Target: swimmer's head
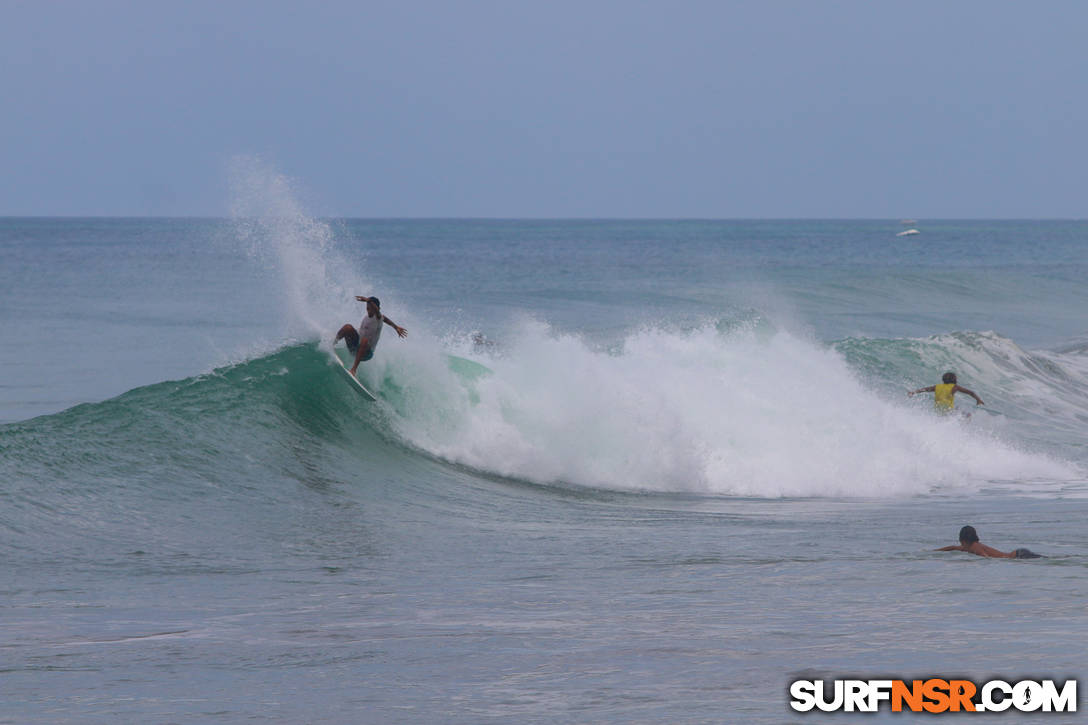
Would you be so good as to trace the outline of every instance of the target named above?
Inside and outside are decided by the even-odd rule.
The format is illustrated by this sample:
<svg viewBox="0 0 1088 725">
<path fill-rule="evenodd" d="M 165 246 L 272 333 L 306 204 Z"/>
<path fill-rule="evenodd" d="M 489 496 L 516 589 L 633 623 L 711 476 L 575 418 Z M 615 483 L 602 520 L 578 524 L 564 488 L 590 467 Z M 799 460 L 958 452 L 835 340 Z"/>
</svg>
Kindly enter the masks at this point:
<svg viewBox="0 0 1088 725">
<path fill-rule="evenodd" d="M 942 377 L 942 382 L 946 384 L 957 384 L 957 379 L 956 374 L 952 372 L 946 372 Z"/>
<path fill-rule="evenodd" d="M 962 527 L 959 533 L 959 540 L 961 544 L 967 545 L 978 542 L 979 540 L 977 533 L 973 526 L 967 525 Z"/>
</svg>

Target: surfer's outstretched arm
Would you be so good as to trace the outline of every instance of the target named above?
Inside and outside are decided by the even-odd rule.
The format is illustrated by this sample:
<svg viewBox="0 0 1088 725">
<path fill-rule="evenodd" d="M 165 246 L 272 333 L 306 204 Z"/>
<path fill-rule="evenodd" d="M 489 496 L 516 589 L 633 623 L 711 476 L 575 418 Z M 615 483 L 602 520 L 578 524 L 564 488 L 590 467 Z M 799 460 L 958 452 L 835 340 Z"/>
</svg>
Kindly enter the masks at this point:
<svg viewBox="0 0 1088 725">
<path fill-rule="evenodd" d="M 961 551 L 974 554 L 978 556 L 990 558 L 1017 558 L 1016 552 L 1003 552 L 987 545 L 982 544 L 979 542 L 975 542 L 969 545 L 950 545 L 936 549 L 935 551 Z"/>
<path fill-rule="evenodd" d="M 935 392 L 935 386 L 929 386 L 910 391 L 907 392 L 908 396 L 912 396 L 916 394 L 927 392 Z"/>
<path fill-rule="evenodd" d="M 954 391 L 955 392 L 963 393 L 970 396 L 975 399 L 977 405 L 984 405 L 984 403 L 978 395 L 971 390 L 970 390 L 956 384 Z"/>
<path fill-rule="evenodd" d="M 407 330 L 404 328 L 399 326 L 387 317 L 383 315 L 382 318 L 383 322 L 393 327 L 397 333 L 399 337 L 404 338 L 407 334 Z"/>
<path fill-rule="evenodd" d="M 1003 552 L 980 542 L 976 541 L 968 544 L 961 543 L 956 545 L 950 545 L 933 550 L 936 551 L 961 551 L 974 554 L 978 556 L 990 558 L 1017 558 L 1016 552 Z"/>
</svg>

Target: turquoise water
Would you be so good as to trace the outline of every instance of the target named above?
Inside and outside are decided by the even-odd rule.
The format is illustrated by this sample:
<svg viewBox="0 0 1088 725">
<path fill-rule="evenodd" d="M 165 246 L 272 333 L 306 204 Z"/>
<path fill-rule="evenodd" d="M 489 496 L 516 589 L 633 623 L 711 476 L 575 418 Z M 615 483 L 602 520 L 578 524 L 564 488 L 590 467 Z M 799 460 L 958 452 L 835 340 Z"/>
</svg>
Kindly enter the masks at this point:
<svg viewBox="0 0 1088 725">
<path fill-rule="evenodd" d="M 0 548 L 7 564 L 2 599 L 4 722 L 776 722 L 821 719 L 787 710 L 787 683 L 800 676 L 967 676 L 974 680 L 1081 675 L 1086 635 L 1088 360 L 1088 222 L 918 221 L 918 236 L 897 238 L 898 221 L 661 221 L 315 220 L 287 196 L 249 198 L 231 220 L 0 219 Z M 361 375 L 379 402 L 364 405 L 330 357 L 331 332 L 363 315 L 355 294 L 375 294 L 409 338 L 387 334 Z M 905 390 L 932 384 L 949 368 L 987 402 L 967 417 L 940 418 Z M 1047 559 L 1009 562 L 934 551 L 968 522 L 997 549 L 1029 546 Z"/>
</svg>

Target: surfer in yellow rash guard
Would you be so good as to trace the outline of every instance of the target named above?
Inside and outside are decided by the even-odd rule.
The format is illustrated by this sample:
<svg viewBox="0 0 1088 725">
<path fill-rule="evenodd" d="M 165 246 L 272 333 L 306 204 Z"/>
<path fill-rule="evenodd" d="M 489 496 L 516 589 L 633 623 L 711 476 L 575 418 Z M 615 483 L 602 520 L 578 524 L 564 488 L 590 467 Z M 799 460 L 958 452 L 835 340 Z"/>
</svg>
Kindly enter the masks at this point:
<svg viewBox="0 0 1088 725">
<path fill-rule="evenodd" d="M 958 385 L 955 373 L 947 372 L 942 377 L 942 383 L 907 392 L 909 397 L 919 393 L 928 392 L 934 392 L 934 404 L 937 411 L 941 413 L 951 413 L 954 408 L 954 396 L 957 392 L 966 394 L 974 398 L 977 405 L 985 405 L 980 397 L 973 391 Z"/>
</svg>

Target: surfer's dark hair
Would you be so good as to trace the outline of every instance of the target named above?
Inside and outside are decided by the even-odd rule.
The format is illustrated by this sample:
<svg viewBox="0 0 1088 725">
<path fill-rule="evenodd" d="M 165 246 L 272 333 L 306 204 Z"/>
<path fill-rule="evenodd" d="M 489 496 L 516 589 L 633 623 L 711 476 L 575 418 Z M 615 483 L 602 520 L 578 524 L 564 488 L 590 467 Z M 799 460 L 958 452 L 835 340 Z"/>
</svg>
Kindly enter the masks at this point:
<svg viewBox="0 0 1088 725">
<path fill-rule="evenodd" d="M 942 377 L 942 382 L 946 384 L 953 384 L 957 383 L 957 378 L 955 373 L 951 372 L 946 372 Z"/>
<path fill-rule="evenodd" d="M 368 298 L 368 302 L 373 303 L 375 307 L 380 309 L 380 301 L 377 297 L 373 297 L 373 296 Z"/>
<path fill-rule="evenodd" d="M 959 533 L 959 541 L 963 544 L 970 544 L 978 542 L 979 540 L 977 533 L 973 526 L 967 525 L 962 527 Z"/>
</svg>

